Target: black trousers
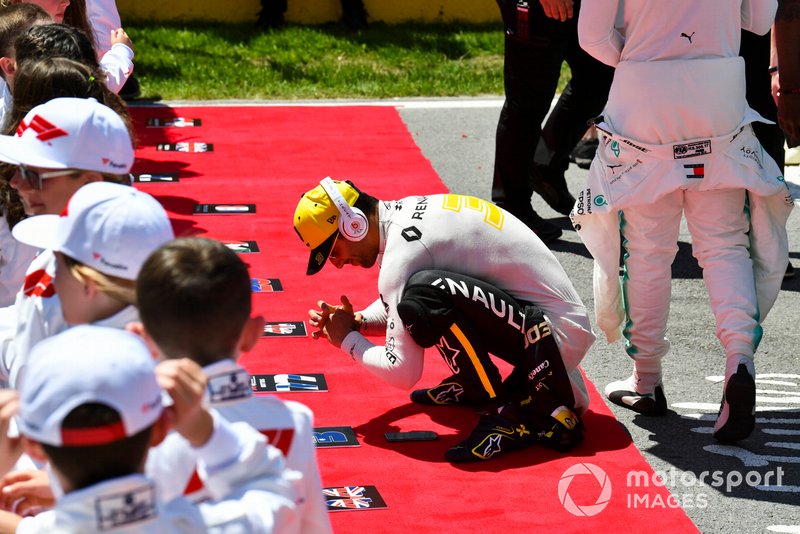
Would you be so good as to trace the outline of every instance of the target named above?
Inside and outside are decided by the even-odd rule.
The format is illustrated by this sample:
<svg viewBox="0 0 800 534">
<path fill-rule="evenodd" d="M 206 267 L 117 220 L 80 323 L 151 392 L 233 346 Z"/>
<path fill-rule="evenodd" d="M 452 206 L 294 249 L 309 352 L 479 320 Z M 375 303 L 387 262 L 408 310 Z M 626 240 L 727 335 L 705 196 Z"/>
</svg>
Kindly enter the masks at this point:
<svg viewBox="0 0 800 534">
<path fill-rule="evenodd" d="M 777 108 L 771 94 L 771 76 L 768 71 L 770 56 L 770 33 L 760 36 L 747 31 L 742 31 L 740 54 L 745 62 L 746 98 L 749 105 L 765 118 L 775 122 L 776 124 L 753 123 L 754 133 L 766 152 L 778 163 L 779 167 L 783 169 L 785 161 L 784 143 L 785 139 L 784 133 L 777 124 Z"/>
<path fill-rule="evenodd" d="M 406 329 L 417 343 L 425 348 L 436 346 L 453 373 L 453 377 L 471 398 L 497 398 L 501 404 L 511 406 L 516 413 L 535 421 L 546 420 L 559 405 L 574 409 L 572 389 L 559 350 L 541 311 L 535 304 L 520 302 L 491 284 L 457 273 L 435 270 L 426 270 L 414 274 L 406 285 L 403 297 L 398 305 L 398 312 Z M 513 371 L 504 382 L 490 354 L 502 359 L 513 365 Z"/>
<path fill-rule="evenodd" d="M 613 69 L 594 59 L 579 47 L 577 32 L 577 21 L 580 2 L 575 1 L 573 17 L 565 22 L 547 18 L 538 0 L 528 1 L 528 36 L 521 35 L 518 14 L 518 0 L 497 0 L 501 10 L 505 29 L 504 73 L 505 102 L 497 126 L 495 161 L 491 200 L 506 207 L 517 216 L 531 209 L 530 200 L 533 189 L 529 182 L 534 163 L 562 176 L 569 164 L 569 154 L 588 128 L 588 121 L 601 113 L 605 105 L 613 76 Z M 570 67 L 572 76 L 543 129 L 542 124 L 555 94 L 562 64 L 565 60 Z"/>
</svg>

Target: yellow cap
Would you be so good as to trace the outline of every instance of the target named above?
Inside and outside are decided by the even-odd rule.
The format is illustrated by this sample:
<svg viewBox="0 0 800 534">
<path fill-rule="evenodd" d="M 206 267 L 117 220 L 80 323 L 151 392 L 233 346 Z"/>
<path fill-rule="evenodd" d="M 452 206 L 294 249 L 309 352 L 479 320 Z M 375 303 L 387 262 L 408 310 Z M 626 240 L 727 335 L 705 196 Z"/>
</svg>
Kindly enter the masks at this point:
<svg viewBox="0 0 800 534">
<path fill-rule="evenodd" d="M 307 274 L 312 275 L 318 272 L 325 264 L 338 234 L 338 225 L 341 214 L 322 186 L 319 185 L 313 189 L 303 194 L 296 208 L 294 219 L 294 227 L 301 239 L 311 250 Z M 353 207 L 360 193 L 350 182 L 342 181 L 333 181 L 348 204 Z"/>
</svg>

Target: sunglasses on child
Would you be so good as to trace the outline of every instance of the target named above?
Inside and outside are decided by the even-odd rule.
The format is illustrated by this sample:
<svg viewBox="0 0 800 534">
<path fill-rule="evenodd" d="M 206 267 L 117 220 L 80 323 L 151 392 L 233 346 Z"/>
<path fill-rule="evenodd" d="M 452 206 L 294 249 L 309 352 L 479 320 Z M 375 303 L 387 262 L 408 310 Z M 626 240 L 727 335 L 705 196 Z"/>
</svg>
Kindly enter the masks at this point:
<svg viewBox="0 0 800 534">
<path fill-rule="evenodd" d="M 17 167 L 21 179 L 27 183 L 32 188 L 36 190 L 42 190 L 42 181 L 46 179 L 62 176 L 77 175 L 85 171 L 77 170 L 65 170 L 45 172 L 41 172 L 33 170 L 23 165 L 18 165 Z"/>
</svg>

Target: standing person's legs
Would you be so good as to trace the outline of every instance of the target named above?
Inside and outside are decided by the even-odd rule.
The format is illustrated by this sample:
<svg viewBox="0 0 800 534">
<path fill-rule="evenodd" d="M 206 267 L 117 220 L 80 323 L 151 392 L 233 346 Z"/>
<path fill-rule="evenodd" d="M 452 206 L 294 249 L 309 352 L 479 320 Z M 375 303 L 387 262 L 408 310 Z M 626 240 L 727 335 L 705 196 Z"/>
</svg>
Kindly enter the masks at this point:
<svg viewBox="0 0 800 534">
<path fill-rule="evenodd" d="M 771 88 L 771 75 L 768 71 L 770 64 L 770 34 L 759 36 L 747 31 L 742 31 L 740 54 L 745 62 L 746 100 L 750 107 L 766 118 L 776 123 L 768 124 L 757 122 L 752 124 L 754 132 L 767 153 L 773 158 L 782 170 L 784 166 L 785 153 L 784 149 L 785 137 L 783 132 L 777 124 L 777 107 L 772 97 Z"/>
<path fill-rule="evenodd" d="M 367 14 L 362 0 L 341 0 L 342 12 L 342 21 L 346 27 L 352 30 L 357 30 L 367 28 Z"/>
<path fill-rule="evenodd" d="M 749 106 L 766 118 L 775 123 L 769 124 L 758 122 L 752 123 L 753 131 L 766 152 L 773 158 L 782 170 L 785 166 L 785 135 L 777 123 L 777 107 L 772 97 L 771 87 L 772 77 L 768 70 L 770 63 L 770 49 L 771 33 L 761 36 L 742 30 L 740 53 L 745 62 L 746 97 Z M 792 278 L 795 274 L 793 265 L 789 262 L 783 278 Z"/>
<path fill-rule="evenodd" d="M 662 415 L 666 413 L 666 400 L 663 392 L 661 359 L 667 354 L 670 345 L 665 336 L 670 306 L 671 288 L 671 266 L 677 252 L 677 243 L 683 206 L 683 191 L 679 190 L 669 194 L 655 203 L 625 209 L 621 218 L 621 230 L 625 249 L 623 285 L 627 322 L 623 332 L 626 339 L 626 352 L 634 361 L 633 375 L 627 379 L 609 384 L 605 389 L 606 396 L 616 404 L 646 415 Z"/>
<path fill-rule="evenodd" d="M 748 235 L 750 223 L 746 208 L 746 194 L 744 190 L 686 191 L 685 212 L 693 243 L 693 253 L 702 269 L 716 323 L 716 334 L 726 352 L 726 377 L 720 414 L 714 428 L 714 437 L 723 441 L 735 441 L 746 438 L 754 428 L 755 389 L 753 356 L 762 336 L 753 268 L 750 252 Z"/>
<path fill-rule="evenodd" d="M 558 82 L 563 55 L 563 37 L 561 33 L 561 23 L 547 18 L 538 2 L 531 2 L 528 14 L 530 34 L 525 38 L 519 36 L 520 31 L 517 14 L 516 0 L 499 0 L 505 28 L 504 76 L 505 102 L 499 118 L 496 136 L 496 148 L 492 192 L 492 200 L 509 211 L 532 228 L 543 241 L 548 242 L 557 239 L 561 233 L 560 229 L 540 218 L 530 205 L 532 190 L 529 181 L 535 148 L 540 136 L 542 123 L 548 111 Z"/>
<path fill-rule="evenodd" d="M 606 103 L 614 73 L 614 69 L 598 61 L 585 52 L 578 43 L 577 20 L 580 3 L 575 3 L 575 17 L 563 23 L 567 39 L 565 46 L 565 58 L 571 69 L 571 79 L 549 116 L 543 128 L 534 158 L 534 165 L 531 178 L 534 191 L 540 194 L 551 207 L 560 213 L 568 215 L 574 204 L 575 200 L 568 190 L 564 176 L 569 164 L 569 155 L 586 132 L 590 120 L 601 113 Z"/>
<path fill-rule="evenodd" d="M 259 13 L 257 23 L 257 27 L 265 29 L 281 26 L 284 22 L 284 15 L 287 9 L 287 0 L 261 0 L 261 10 Z"/>
</svg>

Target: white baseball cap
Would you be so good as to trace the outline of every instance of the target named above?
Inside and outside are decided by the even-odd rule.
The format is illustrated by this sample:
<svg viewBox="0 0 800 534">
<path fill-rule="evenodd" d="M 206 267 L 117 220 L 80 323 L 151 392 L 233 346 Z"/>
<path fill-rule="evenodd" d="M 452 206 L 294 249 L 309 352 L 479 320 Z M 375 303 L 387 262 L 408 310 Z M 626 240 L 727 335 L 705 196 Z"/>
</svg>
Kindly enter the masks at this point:
<svg viewBox="0 0 800 534">
<path fill-rule="evenodd" d="M 134 150 L 129 132 L 124 122 L 117 113 L 94 99 L 70 98 L 56 98 L 33 108 L 21 122 L 14 136 L 0 136 L 0 161 L 50 169 L 77 169 L 110 174 L 127 174 L 134 163 Z"/>
<path fill-rule="evenodd" d="M 60 252 L 102 273 L 130 280 L 135 280 L 146 258 L 158 247 L 175 237 L 167 213 L 155 198 L 132 187 L 108 182 L 93 182 L 83 186 L 74 193 L 61 215 L 41 215 L 22 220 L 12 230 L 14 239 L 38 248 L 49 249 Z"/>
<path fill-rule="evenodd" d="M 137 336 L 123 330 L 89 325 L 81 325 L 44 340 L 32 349 L 29 360 L 28 373 L 20 388 L 21 407 L 18 422 L 21 433 L 38 442 L 55 446 L 79 446 L 102 445 L 135 435 L 155 423 L 163 410 L 161 391 L 155 377 L 153 359 L 143 341 Z M 62 428 L 65 417 L 77 407 L 88 403 L 98 403 L 106 405 L 119 413 L 122 422 L 97 427 L 83 428 Z"/>
</svg>

